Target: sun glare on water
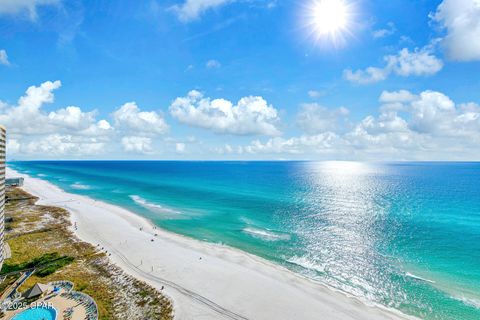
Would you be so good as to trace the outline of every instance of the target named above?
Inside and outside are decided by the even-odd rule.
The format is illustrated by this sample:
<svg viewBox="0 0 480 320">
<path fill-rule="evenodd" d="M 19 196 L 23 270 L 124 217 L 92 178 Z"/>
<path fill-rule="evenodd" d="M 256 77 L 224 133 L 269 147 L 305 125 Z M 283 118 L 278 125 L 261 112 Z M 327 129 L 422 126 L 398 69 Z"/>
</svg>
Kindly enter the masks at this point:
<svg viewBox="0 0 480 320">
<path fill-rule="evenodd" d="M 314 37 L 316 42 L 322 42 L 326 40 L 331 42 L 336 46 L 344 45 L 347 34 L 351 34 L 351 28 L 353 23 L 354 7 L 353 3 L 346 0 L 314 0 L 305 7 L 305 23 L 310 33 L 310 35 Z"/>
</svg>

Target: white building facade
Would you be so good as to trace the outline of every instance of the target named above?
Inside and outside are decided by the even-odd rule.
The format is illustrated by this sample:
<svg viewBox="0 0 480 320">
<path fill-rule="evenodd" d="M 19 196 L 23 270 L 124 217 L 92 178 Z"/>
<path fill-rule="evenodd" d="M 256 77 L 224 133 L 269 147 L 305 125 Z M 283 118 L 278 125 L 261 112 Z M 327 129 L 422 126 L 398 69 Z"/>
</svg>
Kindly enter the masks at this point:
<svg viewBox="0 0 480 320">
<path fill-rule="evenodd" d="M 4 225 L 5 221 L 4 217 L 5 211 L 5 188 L 6 188 L 5 184 L 6 150 L 6 131 L 4 127 L 0 125 L 0 270 L 4 260 Z"/>
</svg>

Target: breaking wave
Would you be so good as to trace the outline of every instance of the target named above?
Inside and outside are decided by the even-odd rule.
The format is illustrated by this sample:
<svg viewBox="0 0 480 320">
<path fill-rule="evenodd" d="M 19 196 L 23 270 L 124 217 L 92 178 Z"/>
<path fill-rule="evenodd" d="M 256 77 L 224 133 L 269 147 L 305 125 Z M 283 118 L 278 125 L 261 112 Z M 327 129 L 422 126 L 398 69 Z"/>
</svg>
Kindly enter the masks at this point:
<svg viewBox="0 0 480 320">
<path fill-rule="evenodd" d="M 480 309 L 480 301 L 475 299 L 463 297 L 458 297 L 452 296 L 452 298 L 453 298 L 460 301 L 466 305 L 473 307 L 477 309 Z"/>
<path fill-rule="evenodd" d="M 91 186 L 86 185 L 79 183 L 75 183 L 70 186 L 74 189 L 81 190 L 87 190 L 91 189 Z"/>
<path fill-rule="evenodd" d="M 286 261 L 288 262 L 306 269 L 321 272 L 325 272 L 325 267 L 324 265 L 320 265 L 311 260 L 306 257 L 302 256 L 295 256 L 291 258 Z"/>
<path fill-rule="evenodd" d="M 263 229 L 259 229 L 251 227 L 247 227 L 241 230 L 243 231 L 243 232 L 255 238 L 261 239 L 265 241 L 287 241 L 291 239 L 290 235 L 271 231 Z"/>
<path fill-rule="evenodd" d="M 162 205 L 150 202 L 143 198 L 137 195 L 130 195 L 129 197 L 136 203 L 141 206 L 147 209 L 158 212 L 174 214 L 181 214 L 181 212 L 179 211 L 168 208 L 163 207 Z"/>
<path fill-rule="evenodd" d="M 422 281 L 430 283 L 435 283 L 435 281 L 424 278 L 421 277 L 408 272 L 406 272 L 406 276 L 416 280 Z"/>
</svg>

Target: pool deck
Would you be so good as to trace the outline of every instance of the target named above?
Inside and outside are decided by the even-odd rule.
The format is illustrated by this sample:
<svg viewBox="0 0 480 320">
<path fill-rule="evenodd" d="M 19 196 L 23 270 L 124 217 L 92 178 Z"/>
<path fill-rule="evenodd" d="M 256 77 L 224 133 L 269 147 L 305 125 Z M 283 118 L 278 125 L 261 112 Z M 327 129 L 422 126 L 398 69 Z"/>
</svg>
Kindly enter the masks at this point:
<svg viewBox="0 0 480 320">
<path fill-rule="evenodd" d="M 86 310 L 84 306 L 73 300 L 62 296 L 58 293 L 54 294 L 50 294 L 37 300 L 31 305 L 27 307 L 16 310 L 6 311 L 4 319 L 10 320 L 16 315 L 27 309 L 31 306 L 42 304 L 50 304 L 56 309 L 57 313 L 57 320 L 65 319 L 78 320 L 84 320 L 86 316 Z M 70 317 L 66 318 L 65 313 L 69 308 L 73 308 L 73 312 Z"/>
</svg>

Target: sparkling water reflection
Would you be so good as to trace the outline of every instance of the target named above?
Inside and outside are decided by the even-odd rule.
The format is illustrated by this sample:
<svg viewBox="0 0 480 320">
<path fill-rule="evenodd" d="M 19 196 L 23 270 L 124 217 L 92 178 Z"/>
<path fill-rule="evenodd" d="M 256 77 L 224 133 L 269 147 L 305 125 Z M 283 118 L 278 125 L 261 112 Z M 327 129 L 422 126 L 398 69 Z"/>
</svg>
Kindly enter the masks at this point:
<svg viewBox="0 0 480 320">
<path fill-rule="evenodd" d="M 164 228 L 199 239 L 230 245 L 274 261 L 302 274 L 371 302 L 383 304 L 426 319 L 480 320 L 480 163 L 413 163 L 375 164 L 348 162 L 84 162 L 17 162 L 11 165 L 18 169 L 31 171 L 67 190 L 124 206 L 150 219 Z M 78 188 L 79 184 L 90 188 Z"/>
</svg>

